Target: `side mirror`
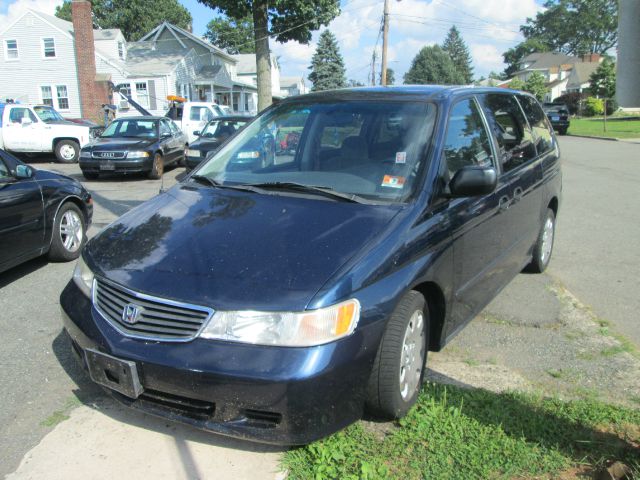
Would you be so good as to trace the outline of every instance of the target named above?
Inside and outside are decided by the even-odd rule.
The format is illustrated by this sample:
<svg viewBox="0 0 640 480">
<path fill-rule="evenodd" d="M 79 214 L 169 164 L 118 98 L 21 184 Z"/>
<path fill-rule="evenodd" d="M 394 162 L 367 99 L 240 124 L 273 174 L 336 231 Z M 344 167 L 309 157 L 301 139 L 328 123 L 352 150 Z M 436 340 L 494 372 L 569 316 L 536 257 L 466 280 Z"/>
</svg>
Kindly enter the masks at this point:
<svg viewBox="0 0 640 480">
<path fill-rule="evenodd" d="M 33 169 L 30 167 L 26 165 L 19 164 L 16 168 L 15 173 L 16 178 L 21 179 L 27 179 L 32 177 L 34 173 Z"/>
<path fill-rule="evenodd" d="M 457 171 L 449 184 L 450 197 L 469 197 L 486 195 L 494 191 L 497 185 L 497 173 L 494 167 L 466 167 Z"/>
<path fill-rule="evenodd" d="M 197 136 L 201 136 L 201 131 L 199 130 L 195 130 L 197 131 L 193 131 L 193 135 Z"/>
</svg>

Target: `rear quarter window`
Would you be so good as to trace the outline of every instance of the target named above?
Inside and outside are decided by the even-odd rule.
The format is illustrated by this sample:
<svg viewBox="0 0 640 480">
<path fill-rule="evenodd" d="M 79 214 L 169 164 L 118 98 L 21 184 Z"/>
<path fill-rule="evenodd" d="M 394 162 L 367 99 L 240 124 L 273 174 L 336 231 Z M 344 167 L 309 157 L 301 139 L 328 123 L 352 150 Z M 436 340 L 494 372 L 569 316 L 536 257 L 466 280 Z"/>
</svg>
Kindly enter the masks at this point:
<svg viewBox="0 0 640 480">
<path fill-rule="evenodd" d="M 553 149 L 553 144 L 552 129 L 542 108 L 534 98 L 528 96 L 520 95 L 518 99 L 532 129 L 534 140 L 538 154 L 543 154 Z"/>
</svg>

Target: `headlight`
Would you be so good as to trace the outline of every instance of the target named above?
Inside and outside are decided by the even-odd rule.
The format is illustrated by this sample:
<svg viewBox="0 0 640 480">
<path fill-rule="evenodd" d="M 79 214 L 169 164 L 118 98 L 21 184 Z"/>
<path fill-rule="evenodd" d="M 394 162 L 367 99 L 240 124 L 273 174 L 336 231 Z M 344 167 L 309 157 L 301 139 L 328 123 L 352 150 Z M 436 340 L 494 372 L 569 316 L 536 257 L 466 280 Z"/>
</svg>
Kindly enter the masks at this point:
<svg viewBox="0 0 640 480">
<path fill-rule="evenodd" d="M 200 157 L 201 155 L 201 151 L 199 150 L 188 149 L 187 152 L 187 156 L 196 157 Z"/>
<path fill-rule="evenodd" d="M 73 273 L 73 279 L 76 284 L 80 289 L 87 297 L 91 297 L 91 291 L 94 278 L 94 274 L 88 267 L 81 256 L 76 265 L 75 269 Z"/>
<path fill-rule="evenodd" d="M 91 158 L 92 154 L 91 151 L 87 151 L 81 150 L 80 157 L 83 158 Z"/>
<path fill-rule="evenodd" d="M 333 341 L 351 334 L 358 323 L 360 311 L 360 304 L 355 298 L 330 307 L 304 312 L 262 312 L 252 311 L 216 312 L 209 323 L 199 335 L 203 338 L 224 340 L 254 344 L 298 347 L 319 345 Z"/>
<path fill-rule="evenodd" d="M 127 158 L 145 158 L 150 157 L 150 153 L 145 151 L 131 151 L 127 153 Z"/>
</svg>

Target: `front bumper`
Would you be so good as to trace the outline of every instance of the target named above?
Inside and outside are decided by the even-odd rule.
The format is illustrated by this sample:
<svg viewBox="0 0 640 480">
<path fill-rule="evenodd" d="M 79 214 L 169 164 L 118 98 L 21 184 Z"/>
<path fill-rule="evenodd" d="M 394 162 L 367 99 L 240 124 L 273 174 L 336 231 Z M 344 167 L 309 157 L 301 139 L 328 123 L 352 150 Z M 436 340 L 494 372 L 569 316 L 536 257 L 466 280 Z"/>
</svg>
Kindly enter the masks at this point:
<svg viewBox="0 0 640 480">
<path fill-rule="evenodd" d="M 69 282 L 60 297 L 61 310 L 65 329 L 71 337 L 74 350 L 82 362 L 86 362 L 85 350 L 90 348 L 135 363 L 144 392 L 136 400 L 111 391 L 119 401 L 152 414 L 189 424 L 198 428 L 240 438 L 284 445 L 305 444 L 333 433 L 360 418 L 363 410 L 366 387 L 382 333 L 383 322 L 376 322 L 364 328 L 360 328 L 351 336 L 329 344 L 305 348 L 268 347 L 198 339 L 186 343 L 152 342 L 127 338 L 115 330 L 104 320 L 73 282 Z"/>
<path fill-rule="evenodd" d="M 80 169 L 86 173 L 134 173 L 147 172 L 151 171 L 153 162 L 153 157 L 134 159 L 117 159 L 111 160 L 88 158 L 82 158 L 81 156 L 79 163 Z M 106 165 L 112 165 L 114 168 L 105 168 Z"/>
</svg>

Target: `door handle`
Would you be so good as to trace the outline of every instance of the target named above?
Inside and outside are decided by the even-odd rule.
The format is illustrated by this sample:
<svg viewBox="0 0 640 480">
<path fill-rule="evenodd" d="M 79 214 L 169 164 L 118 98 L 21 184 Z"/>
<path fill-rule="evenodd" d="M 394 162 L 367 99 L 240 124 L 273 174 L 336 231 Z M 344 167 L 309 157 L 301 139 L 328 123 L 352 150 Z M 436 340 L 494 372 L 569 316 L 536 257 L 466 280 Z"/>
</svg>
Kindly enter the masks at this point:
<svg viewBox="0 0 640 480">
<path fill-rule="evenodd" d="M 520 201 L 522 198 L 524 193 L 522 188 L 520 187 L 516 187 L 514 190 L 514 203 Z"/>
<path fill-rule="evenodd" d="M 502 196 L 499 200 L 499 209 L 502 211 L 506 211 L 509 207 L 510 201 L 509 197 L 505 195 L 506 196 Z"/>
</svg>

